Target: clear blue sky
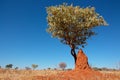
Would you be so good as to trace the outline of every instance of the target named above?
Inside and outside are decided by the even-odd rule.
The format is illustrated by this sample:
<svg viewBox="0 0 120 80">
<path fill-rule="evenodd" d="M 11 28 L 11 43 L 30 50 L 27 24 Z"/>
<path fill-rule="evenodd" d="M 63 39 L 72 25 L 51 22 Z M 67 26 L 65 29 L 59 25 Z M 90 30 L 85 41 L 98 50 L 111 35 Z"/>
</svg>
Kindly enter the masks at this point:
<svg viewBox="0 0 120 80">
<path fill-rule="evenodd" d="M 47 24 L 46 15 L 47 17 L 46 11 L 46 7 L 54 5 L 58 5 L 63 3 L 64 2 L 68 3 L 69 4 L 74 3 L 72 4 L 77 5 L 83 7 L 89 6 L 93 6 L 95 7 L 97 12 L 103 16 L 110 26 L 106 27 L 98 27 L 95 31 L 99 34 L 90 38 L 88 41 L 88 45 L 83 49 L 86 54 L 89 58 L 89 63 L 93 65 L 91 66 L 104 67 L 108 67 L 113 68 L 111 67 L 116 67 L 116 63 L 120 61 L 120 9 L 119 0 L 0 0 L 0 64 L 3 68 L 6 64 L 12 63 L 14 67 L 17 66 L 23 68 L 27 66 L 31 66 L 31 64 L 38 64 L 40 69 L 51 67 L 52 68 L 59 67 L 57 66 L 60 62 L 64 62 L 67 63 L 68 67 L 66 68 L 73 68 L 74 66 L 74 62 L 73 58 L 70 54 L 70 50 L 69 46 L 62 44 L 58 39 L 52 38 L 51 39 L 51 35 L 46 32 Z"/>
</svg>

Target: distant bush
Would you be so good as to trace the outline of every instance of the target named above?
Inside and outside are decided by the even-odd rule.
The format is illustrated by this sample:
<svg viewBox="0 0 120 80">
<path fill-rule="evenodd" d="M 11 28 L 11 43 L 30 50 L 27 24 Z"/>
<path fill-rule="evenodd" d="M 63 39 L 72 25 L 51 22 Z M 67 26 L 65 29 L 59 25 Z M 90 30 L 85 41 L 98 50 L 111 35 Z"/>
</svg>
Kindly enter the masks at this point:
<svg viewBox="0 0 120 80">
<path fill-rule="evenodd" d="M 70 68 L 66 70 L 68 70 L 69 71 L 73 69 Z"/>
<path fill-rule="evenodd" d="M 97 71 L 101 71 L 102 69 L 97 67 L 93 67 L 93 69 Z"/>
<path fill-rule="evenodd" d="M 57 70 L 57 68 L 54 68 L 54 70 Z"/>
<path fill-rule="evenodd" d="M 18 67 L 15 67 L 15 70 L 18 70 Z"/>
<path fill-rule="evenodd" d="M 26 70 L 31 70 L 31 68 L 29 67 L 25 67 Z"/>
<path fill-rule="evenodd" d="M 33 71 L 34 70 L 39 66 L 36 64 L 32 64 Z"/>
<path fill-rule="evenodd" d="M 13 64 L 7 64 L 5 67 L 8 69 L 12 68 L 13 66 Z"/>
<path fill-rule="evenodd" d="M 116 69 L 112 69 L 104 67 L 100 68 L 96 67 L 93 67 L 94 70 L 99 71 L 116 71 Z"/>
<path fill-rule="evenodd" d="M 104 67 L 100 69 L 102 69 L 102 71 L 110 71 L 111 69 Z"/>
<path fill-rule="evenodd" d="M 51 70 L 51 68 L 46 68 L 49 70 Z"/>
<path fill-rule="evenodd" d="M 60 64 L 59 62 L 59 66 L 63 71 L 67 66 L 67 64 L 63 62 L 61 62 Z"/>
</svg>

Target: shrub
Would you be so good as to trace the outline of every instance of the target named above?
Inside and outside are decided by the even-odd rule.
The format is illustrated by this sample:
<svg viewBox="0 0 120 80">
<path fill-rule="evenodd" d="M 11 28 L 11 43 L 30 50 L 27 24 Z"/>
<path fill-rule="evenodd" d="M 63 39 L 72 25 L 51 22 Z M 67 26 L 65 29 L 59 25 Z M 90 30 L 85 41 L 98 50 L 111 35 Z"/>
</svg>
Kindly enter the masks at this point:
<svg viewBox="0 0 120 80">
<path fill-rule="evenodd" d="M 67 64 L 63 62 L 62 61 L 59 65 L 59 66 L 63 71 L 67 66 Z"/>
<path fill-rule="evenodd" d="M 5 67 L 8 69 L 12 68 L 13 66 L 13 64 L 7 64 Z"/>
</svg>

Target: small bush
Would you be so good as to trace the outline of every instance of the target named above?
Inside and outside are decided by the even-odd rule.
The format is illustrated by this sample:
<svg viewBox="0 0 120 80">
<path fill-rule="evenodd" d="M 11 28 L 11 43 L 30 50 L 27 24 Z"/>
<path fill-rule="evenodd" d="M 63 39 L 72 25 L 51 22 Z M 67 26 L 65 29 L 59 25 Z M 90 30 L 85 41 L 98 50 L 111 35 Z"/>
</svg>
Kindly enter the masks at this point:
<svg viewBox="0 0 120 80">
<path fill-rule="evenodd" d="M 59 65 L 59 66 L 63 71 L 67 66 L 67 64 L 63 62 L 62 61 Z"/>
</svg>

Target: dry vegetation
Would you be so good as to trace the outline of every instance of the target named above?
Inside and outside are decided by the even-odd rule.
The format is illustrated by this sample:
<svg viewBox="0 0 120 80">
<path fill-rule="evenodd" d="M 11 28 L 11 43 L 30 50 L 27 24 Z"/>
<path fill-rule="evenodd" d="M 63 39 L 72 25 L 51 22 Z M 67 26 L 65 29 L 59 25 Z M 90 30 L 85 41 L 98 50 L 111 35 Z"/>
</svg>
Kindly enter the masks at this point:
<svg viewBox="0 0 120 80">
<path fill-rule="evenodd" d="M 120 77 L 120 71 L 101 71 L 100 72 L 104 74 L 102 75 L 108 75 L 106 74 L 118 76 Z"/>
<path fill-rule="evenodd" d="M 6 69 L 0 69 L 0 80 L 22 80 L 33 77 L 34 76 L 46 76 L 55 75 L 63 71 L 53 70 L 20 70 Z"/>
<path fill-rule="evenodd" d="M 51 80 L 51 79 L 47 78 L 50 76 L 52 76 L 52 79 L 53 80 L 63 80 L 63 78 L 61 79 L 59 78 L 65 76 L 63 75 L 58 75 L 60 74 L 65 71 L 57 70 L 20 70 L 6 69 L 0 69 L 0 80 Z M 119 80 L 120 78 L 120 72 L 120 71 L 101 71 L 102 74 L 103 72 L 103 74 L 106 78 L 108 80 Z M 118 76 L 119 78 L 115 78 L 113 79 L 109 77 L 114 75 L 114 76 Z M 64 77 L 64 80 L 73 80 L 75 79 L 69 79 L 71 78 L 65 79 Z M 89 78 L 87 79 L 84 78 L 84 79 L 81 80 L 89 80 Z M 54 78 L 55 75 L 57 75 L 57 77 L 55 77 L 55 79 Z M 98 80 L 102 80 L 100 79 L 95 79 Z"/>
</svg>

